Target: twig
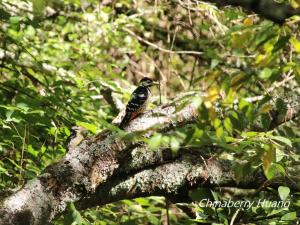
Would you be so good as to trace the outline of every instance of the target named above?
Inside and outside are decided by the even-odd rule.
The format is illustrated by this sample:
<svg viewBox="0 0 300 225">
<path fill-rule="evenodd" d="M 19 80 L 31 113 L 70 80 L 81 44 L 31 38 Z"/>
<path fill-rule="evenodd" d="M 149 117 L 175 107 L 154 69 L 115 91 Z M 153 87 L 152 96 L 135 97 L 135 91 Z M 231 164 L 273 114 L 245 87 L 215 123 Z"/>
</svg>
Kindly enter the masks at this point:
<svg viewBox="0 0 300 225">
<path fill-rule="evenodd" d="M 154 48 L 166 53 L 173 54 L 188 54 L 199 55 L 203 54 L 202 52 L 194 51 L 174 51 L 163 48 L 143 38 L 137 35 L 132 31 L 130 29 L 124 28 L 122 29 L 134 37 L 138 40 Z"/>
<path fill-rule="evenodd" d="M 109 88 L 104 88 L 106 89 L 101 89 L 100 92 L 103 97 L 107 103 L 111 106 L 113 112 L 116 113 L 119 111 L 119 110 L 112 96 L 112 92 L 114 92 Z"/>
<path fill-rule="evenodd" d="M 190 0 L 188 0 L 188 10 L 189 22 L 192 27 L 193 24 L 191 16 L 190 4 Z"/>
<path fill-rule="evenodd" d="M 230 225 L 233 225 L 236 218 L 240 210 L 241 209 L 237 209 L 232 218 L 231 217 Z"/>
<path fill-rule="evenodd" d="M 291 76 L 289 76 L 281 81 L 282 82 L 275 83 L 274 86 L 271 87 L 265 90 L 266 93 L 270 93 L 277 88 L 283 85 L 294 78 L 295 76 L 293 75 Z M 264 95 L 260 95 L 260 96 L 249 97 L 245 99 L 248 102 L 254 102 L 262 100 L 264 97 Z"/>
<path fill-rule="evenodd" d="M 179 5 L 184 8 L 190 11 L 201 12 L 205 11 L 206 10 L 205 8 L 195 7 L 191 7 L 189 3 L 187 4 L 183 3 L 182 0 L 178 0 Z M 204 4 L 214 9 L 217 9 L 217 7 L 209 3 L 201 2 L 201 4 Z M 196 4 L 198 7 L 198 2 Z"/>
<path fill-rule="evenodd" d="M 192 72 L 191 70 L 191 76 L 189 86 L 189 88 L 191 88 L 194 78 L 194 74 L 196 66 L 198 60 L 196 57 L 193 64 Z"/>
<path fill-rule="evenodd" d="M 159 84 L 159 103 L 161 106 L 162 102 L 161 91 L 161 79 L 159 76 L 159 82 L 158 80 Z"/>
<path fill-rule="evenodd" d="M 148 58 L 157 70 L 159 73 L 159 81 L 158 79 L 159 85 L 159 96 L 160 106 L 162 103 L 161 88 L 161 80 L 164 79 L 162 80 L 166 79 L 166 77 L 159 67 L 157 65 L 153 59 L 146 54 L 145 53 L 146 58 Z"/>
</svg>

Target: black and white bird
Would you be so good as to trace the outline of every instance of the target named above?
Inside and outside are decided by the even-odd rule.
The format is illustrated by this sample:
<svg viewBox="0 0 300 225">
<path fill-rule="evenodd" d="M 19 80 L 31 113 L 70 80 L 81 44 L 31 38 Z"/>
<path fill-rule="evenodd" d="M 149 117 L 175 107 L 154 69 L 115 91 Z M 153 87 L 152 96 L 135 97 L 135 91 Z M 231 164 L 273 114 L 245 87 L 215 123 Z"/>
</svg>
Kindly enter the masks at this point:
<svg viewBox="0 0 300 225">
<path fill-rule="evenodd" d="M 119 126 L 120 129 L 124 129 L 129 123 L 131 121 L 135 118 L 140 114 L 144 112 L 147 106 L 147 104 L 151 96 L 150 86 L 157 85 L 158 83 L 147 77 L 145 77 L 140 80 L 138 87 L 134 90 L 128 103 L 126 107 L 125 115 L 122 120 Z"/>
</svg>

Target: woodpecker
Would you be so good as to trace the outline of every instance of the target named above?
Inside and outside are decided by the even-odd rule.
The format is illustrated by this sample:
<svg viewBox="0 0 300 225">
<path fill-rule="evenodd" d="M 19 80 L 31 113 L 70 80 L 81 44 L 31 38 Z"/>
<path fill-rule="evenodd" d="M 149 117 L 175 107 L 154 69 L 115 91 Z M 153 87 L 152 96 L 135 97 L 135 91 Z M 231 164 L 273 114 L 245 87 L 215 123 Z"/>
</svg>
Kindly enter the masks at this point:
<svg viewBox="0 0 300 225">
<path fill-rule="evenodd" d="M 145 77 L 140 80 L 138 87 L 134 90 L 128 103 L 126 107 L 125 114 L 119 126 L 120 129 L 124 129 L 124 127 L 128 125 L 129 122 L 135 118 L 145 110 L 151 95 L 150 87 L 154 85 L 157 85 L 158 83 L 147 77 Z"/>
<path fill-rule="evenodd" d="M 86 130 L 85 128 L 78 126 L 73 126 L 71 129 L 71 133 L 69 137 L 68 137 L 66 141 L 67 145 L 67 150 L 73 149 L 74 148 L 79 145 L 84 138 L 84 133 Z"/>
</svg>

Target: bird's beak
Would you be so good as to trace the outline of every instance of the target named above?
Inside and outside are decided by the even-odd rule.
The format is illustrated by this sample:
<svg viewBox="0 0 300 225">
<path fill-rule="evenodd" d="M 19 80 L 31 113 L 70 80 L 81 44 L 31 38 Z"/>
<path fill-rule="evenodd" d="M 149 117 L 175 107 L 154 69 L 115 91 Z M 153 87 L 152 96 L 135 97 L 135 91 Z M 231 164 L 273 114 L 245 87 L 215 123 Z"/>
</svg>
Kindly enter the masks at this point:
<svg viewBox="0 0 300 225">
<path fill-rule="evenodd" d="M 152 85 L 159 85 L 159 83 L 160 82 L 156 81 L 151 82 L 154 84 Z"/>
</svg>

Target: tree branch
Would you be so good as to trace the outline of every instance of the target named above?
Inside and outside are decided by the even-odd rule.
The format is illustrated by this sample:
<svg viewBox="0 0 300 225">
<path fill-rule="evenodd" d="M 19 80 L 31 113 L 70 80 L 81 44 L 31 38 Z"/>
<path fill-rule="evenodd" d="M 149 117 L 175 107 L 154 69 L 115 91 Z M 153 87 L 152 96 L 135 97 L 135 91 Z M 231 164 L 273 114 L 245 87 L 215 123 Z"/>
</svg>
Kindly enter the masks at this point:
<svg viewBox="0 0 300 225">
<path fill-rule="evenodd" d="M 184 202 L 189 198 L 188 191 L 199 186 L 209 187 L 220 186 L 249 187 L 257 188 L 264 183 L 265 179 L 262 173 L 253 175 L 244 181 L 238 184 L 235 180 L 234 174 L 232 170 L 232 162 L 212 158 L 204 160 L 199 153 L 187 153 L 175 160 L 153 168 L 143 170 L 127 177 L 121 176 L 116 176 L 113 181 L 98 187 L 95 193 L 90 196 L 79 201 L 77 205 L 79 209 L 85 209 L 94 206 L 101 205 L 123 199 L 130 199 L 138 197 L 156 195 L 161 196 L 165 196 L 178 202 Z"/>
<path fill-rule="evenodd" d="M 175 127 L 194 122 L 199 112 L 193 103 L 180 100 L 175 103 L 160 106 L 133 120 L 125 130 L 131 132 L 125 134 L 125 138 L 122 138 L 123 132 L 105 130 L 97 135 L 86 139 L 78 146 L 71 150 L 58 162 L 50 166 L 37 178 L 29 182 L 21 189 L 4 200 L 0 205 L 0 215 L 4 215 L 0 220 L 0 225 L 5 224 L 24 225 L 31 224 L 35 225 L 47 223 L 65 211 L 68 202 L 75 202 L 79 210 L 124 199 L 154 195 L 166 196 L 172 201 L 177 202 L 189 200 L 188 191 L 198 186 L 209 187 L 220 187 L 257 188 L 263 186 L 266 180 L 261 170 L 257 170 L 255 174 L 250 174 L 241 182 L 237 182 L 233 172 L 234 161 L 223 160 L 216 158 L 206 158 L 197 151 L 179 151 L 181 155 L 172 155 L 169 149 L 162 149 L 156 152 L 150 150 L 142 143 L 133 144 L 131 140 L 125 140 L 133 132 L 142 132 L 144 137 L 149 137 L 153 132 L 158 130 L 166 132 Z M 286 182 L 286 179 L 277 179 L 273 185 L 278 185 Z"/>
<path fill-rule="evenodd" d="M 4 200 L 1 209 L 1 215 L 8 215 L 0 219 L 0 224 L 43 224 L 49 221 L 65 210 L 68 203 L 77 201 L 85 196 L 93 194 L 96 187 L 103 184 L 117 173 L 123 159 L 131 150 L 137 146 L 131 142 L 121 138 L 120 133 L 107 130 L 103 130 L 100 134 L 82 141 L 80 145 L 71 150 L 58 162 L 46 168 L 42 175 L 28 183 L 21 190 Z M 146 131 L 144 135 L 149 137 L 156 129 L 152 128 L 154 125 L 163 130 L 168 130 L 173 128 L 173 126 L 179 126 L 193 121 L 198 114 L 196 107 L 191 103 L 185 105 L 181 110 L 177 111 L 175 108 L 184 102 L 180 101 L 176 103 L 161 106 L 135 119 L 131 123 L 125 130 L 132 132 L 142 132 Z"/>
</svg>

